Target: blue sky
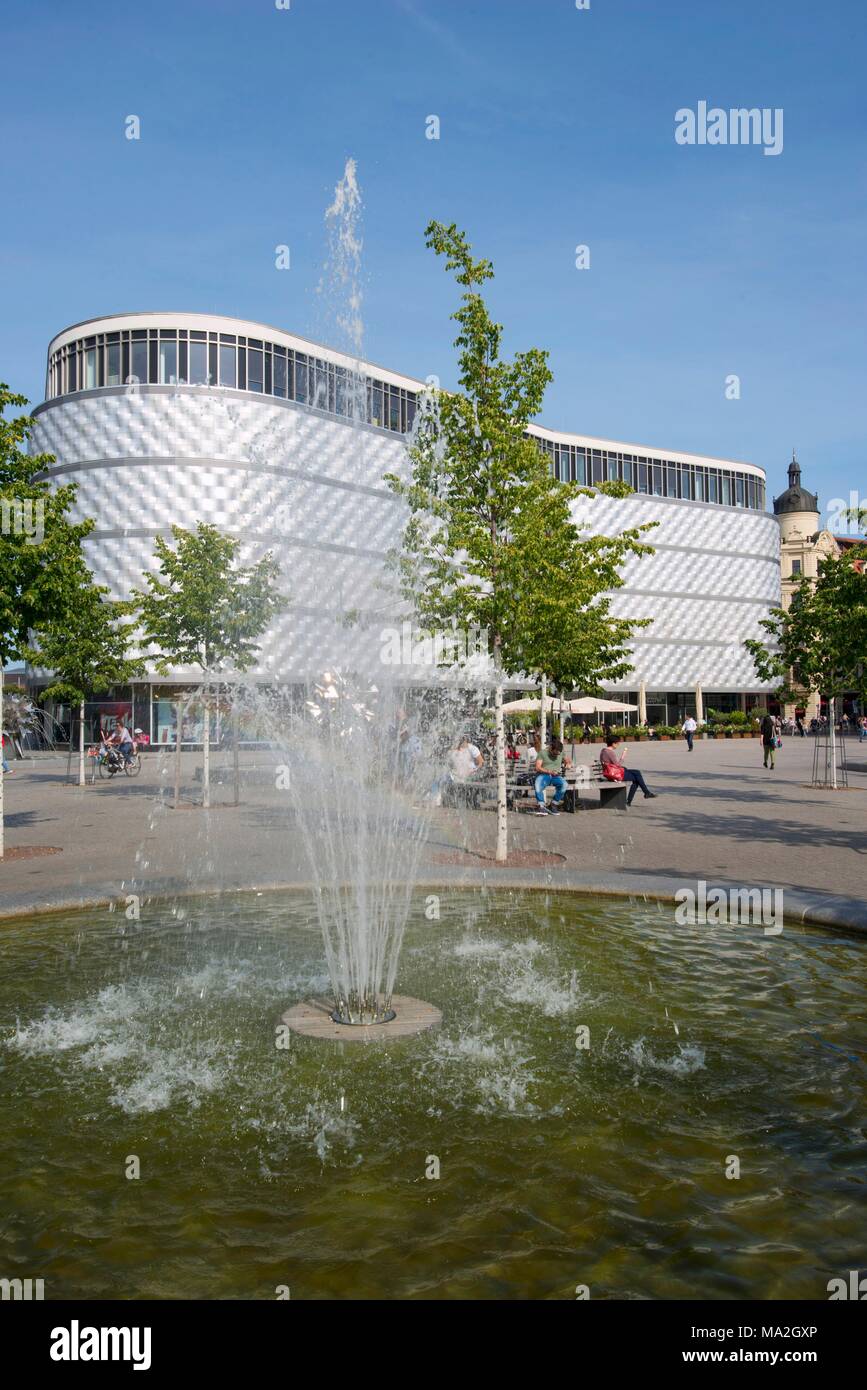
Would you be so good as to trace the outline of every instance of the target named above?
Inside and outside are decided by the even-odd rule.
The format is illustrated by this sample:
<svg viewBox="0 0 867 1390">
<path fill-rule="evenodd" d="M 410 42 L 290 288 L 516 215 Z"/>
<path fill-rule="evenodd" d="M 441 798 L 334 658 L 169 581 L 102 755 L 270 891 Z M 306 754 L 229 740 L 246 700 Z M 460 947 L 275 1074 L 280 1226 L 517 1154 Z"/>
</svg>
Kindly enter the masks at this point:
<svg viewBox="0 0 867 1390">
<path fill-rule="evenodd" d="M 864 62 L 867 6 L 860 0 L 593 0 L 587 12 L 568 0 L 293 0 L 287 12 L 268 0 L 154 0 L 145 5 L 42 3 L 16 7 L 5 0 L 2 135 L 6 214 L 0 223 L 0 375 L 35 401 L 41 400 L 46 343 L 66 324 L 105 313 L 156 308 L 218 312 L 259 320 L 313 337 L 323 337 L 318 287 L 325 251 L 323 213 L 348 155 L 356 157 L 365 201 L 365 351 L 370 360 L 452 384 L 454 285 L 422 240 L 430 217 L 457 222 L 497 270 L 489 295 L 511 349 L 547 347 L 555 377 L 540 418 L 553 427 L 751 461 L 767 469 L 771 491 L 781 490 L 792 445 L 821 501 L 867 490 L 865 459 L 867 219 Z M 680 146 L 674 140 L 675 111 L 705 100 L 711 106 L 784 108 L 784 149 L 776 158 L 753 146 Z M 274 247 L 291 246 L 292 270 L 274 270 Z M 128 114 L 142 118 L 141 141 L 123 138 Z M 574 268 L 577 244 L 590 245 L 590 270 Z M 740 376 L 741 400 L 724 398 L 727 375 Z M 425 119 L 440 117 L 440 140 L 425 139 Z"/>
</svg>

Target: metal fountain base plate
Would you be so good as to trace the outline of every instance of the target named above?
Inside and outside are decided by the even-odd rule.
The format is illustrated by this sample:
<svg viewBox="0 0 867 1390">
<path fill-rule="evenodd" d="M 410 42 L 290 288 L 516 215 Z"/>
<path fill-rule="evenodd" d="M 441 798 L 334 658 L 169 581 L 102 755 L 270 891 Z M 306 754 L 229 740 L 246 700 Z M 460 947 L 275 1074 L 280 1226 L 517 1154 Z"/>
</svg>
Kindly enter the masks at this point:
<svg viewBox="0 0 867 1390">
<path fill-rule="evenodd" d="M 416 1035 L 439 1025 L 442 1018 L 441 1010 L 426 1002 L 409 996 L 393 995 L 391 1004 L 396 1016 L 390 1021 L 375 1024 L 351 1025 L 335 1022 L 332 1016 L 333 1000 L 319 999 L 307 1000 L 293 1006 L 282 1015 L 281 1022 L 301 1036 L 345 1042 L 382 1041 Z"/>
</svg>

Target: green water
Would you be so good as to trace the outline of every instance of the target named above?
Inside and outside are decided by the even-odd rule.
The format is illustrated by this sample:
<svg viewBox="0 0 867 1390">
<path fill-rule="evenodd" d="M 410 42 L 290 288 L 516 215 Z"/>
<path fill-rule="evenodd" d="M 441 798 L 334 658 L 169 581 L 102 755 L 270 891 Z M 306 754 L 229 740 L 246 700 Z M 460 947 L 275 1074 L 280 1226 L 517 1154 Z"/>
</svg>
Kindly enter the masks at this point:
<svg viewBox="0 0 867 1390">
<path fill-rule="evenodd" d="M 605 904 L 558 896 L 443 893 L 440 921 L 426 921 L 421 898 L 407 932 L 397 988 L 438 1004 L 445 1015 L 440 1032 L 386 1045 L 276 1044 L 279 1015 L 288 1005 L 326 987 L 321 944 L 305 899 L 295 895 L 242 895 L 148 908 L 138 924 L 104 911 L 21 921 L 0 926 L 0 1277 L 44 1277 L 46 1298 L 272 1298 L 286 1285 L 294 1298 L 575 1298 L 576 1285 L 589 1285 L 591 1298 L 827 1298 L 826 1281 L 862 1266 L 865 1239 L 865 1122 L 867 942 L 793 927 L 771 938 L 752 927 L 676 927 L 669 908 Z M 576 1049 L 576 1027 L 590 1027 L 590 1049 Z M 730 1154 L 740 1160 L 740 1179 L 724 1176 Z M 138 1180 L 125 1176 L 130 1155 L 141 1162 Z"/>
</svg>

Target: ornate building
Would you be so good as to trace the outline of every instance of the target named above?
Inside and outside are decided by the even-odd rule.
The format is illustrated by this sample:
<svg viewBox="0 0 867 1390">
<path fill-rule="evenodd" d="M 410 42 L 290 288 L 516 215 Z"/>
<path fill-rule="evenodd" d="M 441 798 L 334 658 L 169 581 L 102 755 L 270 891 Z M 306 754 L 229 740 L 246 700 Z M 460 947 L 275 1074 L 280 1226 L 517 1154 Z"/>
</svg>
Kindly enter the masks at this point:
<svg viewBox="0 0 867 1390">
<path fill-rule="evenodd" d="M 820 560 L 837 555 L 851 543 L 851 539 L 838 537 L 821 527 L 818 495 L 807 490 L 801 484 L 801 470 L 794 451 L 788 470 L 789 487 L 773 502 L 774 513 L 779 522 L 781 539 L 781 578 L 782 608 L 788 609 L 795 591 L 804 576 L 815 582 L 818 577 Z M 804 709 L 807 721 L 820 713 L 820 697 L 816 692 L 806 695 L 803 704 L 785 706 L 786 717 L 794 717 L 796 709 Z"/>
</svg>

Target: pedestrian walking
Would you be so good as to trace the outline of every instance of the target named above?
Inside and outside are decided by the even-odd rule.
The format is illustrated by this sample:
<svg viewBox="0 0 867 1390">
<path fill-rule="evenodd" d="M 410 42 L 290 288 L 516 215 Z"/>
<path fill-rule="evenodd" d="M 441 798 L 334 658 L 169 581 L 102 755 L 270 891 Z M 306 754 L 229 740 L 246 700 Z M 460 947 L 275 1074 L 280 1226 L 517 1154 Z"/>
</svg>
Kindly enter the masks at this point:
<svg viewBox="0 0 867 1390">
<path fill-rule="evenodd" d="M 693 741 L 697 726 L 696 720 L 691 716 L 687 716 L 684 721 L 681 730 L 685 737 L 689 752 L 693 752 Z"/>
<path fill-rule="evenodd" d="M 761 730 L 764 758 L 763 765 L 766 769 L 774 770 L 775 764 L 775 753 L 777 745 L 777 737 L 774 718 L 770 714 L 766 714 L 763 718 L 761 724 Z"/>
</svg>

